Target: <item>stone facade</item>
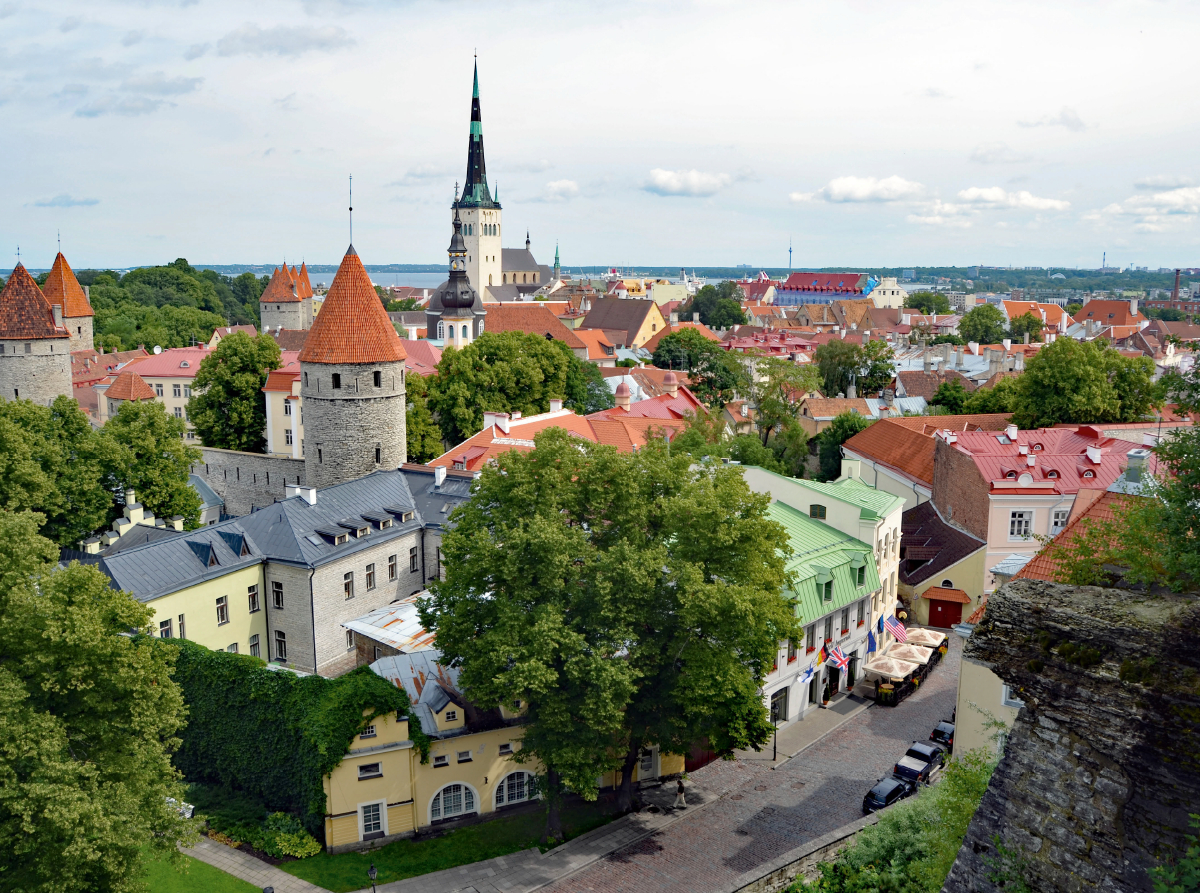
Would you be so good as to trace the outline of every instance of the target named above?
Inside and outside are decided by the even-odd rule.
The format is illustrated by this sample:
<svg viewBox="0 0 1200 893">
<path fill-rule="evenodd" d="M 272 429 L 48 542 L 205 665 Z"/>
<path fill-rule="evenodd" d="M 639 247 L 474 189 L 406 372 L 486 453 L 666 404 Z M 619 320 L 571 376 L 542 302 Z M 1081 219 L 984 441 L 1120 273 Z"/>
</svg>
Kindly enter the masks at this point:
<svg viewBox="0 0 1200 893">
<path fill-rule="evenodd" d="M 80 317 L 64 317 L 63 322 L 70 334 L 70 351 L 83 350 L 92 350 L 94 346 L 93 337 L 93 316 L 82 316 Z"/>
<path fill-rule="evenodd" d="M 277 632 L 283 632 L 286 645 L 286 665 L 303 672 L 313 673 L 316 669 L 314 659 L 315 625 L 310 586 L 311 571 L 306 567 L 271 561 L 266 564 L 263 598 L 267 613 L 268 645 L 259 654 L 266 660 L 279 660 Z M 281 592 L 282 607 L 277 607 L 275 600 L 277 591 Z"/>
<path fill-rule="evenodd" d="M 1003 758 L 971 823 L 943 893 L 1000 893 L 998 881 L 996 837 L 1012 854 L 998 870 L 1042 893 L 1153 890 L 1148 870 L 1181 854 L 1188 817 L 1200 801 L 1200 750 L 1196 745 L 1196 717 L 1200 715 L 1200 654 L 1194 646 L 1200 603 L 1196 597 L 1015 580 L 992 595 L 984 618 L 967 641 L 963 656 L 985 664 L 1025 702 L 1007 742 Z"/>
<path fill-rule="evenodd" d="M 945 520 L 987 543 L 989 535 L 990 485 L 983 479 L 972 458 L 940 438 L 936 439 L 932 501 Z"/>
<path fill-rule="evenodd" d="M 286 498 L 285 485 L 305 484 L 305 465 L 304 460 L 238 451 L 205 447 L 201 449 L 203 461 L 192 466 L 192 473 L 199 476 L 224 500 L 226 513 L 230 515 L 247 515 L 253 510 Z"/>
<path fill-rule="evenodd" d="M 264 332 L 280 327 L 294 330 L 301 329 L 306 330 L 311 328 L 313 320 L 313 305 L 312 298 L 303 298 L 302 300 L 276 303 L 260 301 L 260 331 Z"/>
<path fill-rule="evenodd" d="M 67 338 L 60 337 L 16 341 L 8 340 L 0 341 L 0 397 L 7 400 L 28 399 L 40 405 L 50 405 L 58 395 L 73 396 L 69 343 Z"/>
<path fill-rule="evenodd" d="M 360 477 L 382 468 L 397 468 L 407 460 L 404 363 L 400 361 L 374 364 L 345 364 L 301 363 L 302 375 L 301 389 L 305 433 L 304 456 L 306 484 L 321 488 Z"/>
</svg>

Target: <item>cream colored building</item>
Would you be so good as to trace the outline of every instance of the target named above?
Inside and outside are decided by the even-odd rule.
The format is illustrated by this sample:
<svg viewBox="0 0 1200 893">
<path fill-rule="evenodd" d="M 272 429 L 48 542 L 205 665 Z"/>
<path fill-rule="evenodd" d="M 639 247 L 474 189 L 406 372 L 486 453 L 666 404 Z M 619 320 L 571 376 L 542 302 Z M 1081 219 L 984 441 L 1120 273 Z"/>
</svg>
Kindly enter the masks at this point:
<svg viewBox="0 0 1200 893">
<path fill-rule="evenodd" d="M 869 296 L 878 308 L 902 308 L 909 296 L 908 292 L 899 285 L 896 277 L 883 277 L 877 286 L 871 291 Z"/>
<path fill-rule="evenodd" d="M 293 352 L 288 352 L 293 356 L 280 358 L 287 360 L 281 369 L 270 372 L 262 389 L 265 400 L 266 429 L 265 434 L 267 455 L 304 459 L 303 405 L 301 399 L 301 381 L 299 364 Z"/>
<path fill-rule="evenodd" d="M 958 754 L 981 748 L 990 754 L 1001 752 L 1005 738 L 1013 726 L 1023 704 L 986 664 L 964 656 L 960 665 L 955 718 L 955 749 Z M 966 638 L 970 635 L 969 626 L 954 630 Z"/>
</svg>

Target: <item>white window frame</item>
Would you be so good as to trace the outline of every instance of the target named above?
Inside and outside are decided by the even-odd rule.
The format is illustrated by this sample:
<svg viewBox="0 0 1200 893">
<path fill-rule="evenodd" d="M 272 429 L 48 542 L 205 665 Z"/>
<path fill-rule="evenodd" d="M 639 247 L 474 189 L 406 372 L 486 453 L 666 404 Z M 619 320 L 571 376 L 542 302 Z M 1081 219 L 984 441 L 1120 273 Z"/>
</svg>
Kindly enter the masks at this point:
<svg viewBox="0 0 1200 893">
<path fill-rule="evenodd" d="M 217 615 L 217 626 L 224 625 L 230 622 L 228 607 L 228 596 L 216 597 L 215 604 Z"/>
<path fill-rule="evenodd" d="M 448 783 L 440 788 L 430 797 L 427 808 L 427 814 L 430 823 L 480 813 L 482 806 L 482 802 L 478 790 L 468 783 L 461 781 L 454 781 Z M 459 812 L 447 817 L 443 806 L 441 814 L 435 818 L 432 811 L 434 802 L 443 792 L 454 785 L 458 785 L 464 789 L 464 808 Z M 469 792 L 473 800 L 473 805 L 471 809 L 466 808 L 466 792 Z"/>
<path fill-rule="evenodd" d="M 530 791 L 534 784 L 535 775 L 524 770 L 517 770 L 509 773 L 500 778 L 493 793 L 493 809 L 497 809 L 514 804 L 528 802 L 532 800 L 539 799 L 536 794 L 531 796 Z M 508 779 L 518 775 L 525 776 L 524 786 L 524 796 L 518 799 L 509 799 L 507 793 L 507 785 Z M 504 796 L 503 802 L 498 802 L 498 795 L 503 792 Z"/>
<path fill-rule="evenodd" d="M 252 634 L 249 639 L 250 655 L 254 657 L 260 657 L 260 638 L 259 634 Z"/>
<path fill-rule="evenodd" d="M 1051 526 L 1050 535 L 1056 535 L 1066 528 L 1070 514 L 1070 509 L 1054 509 L 1051 514 Z M 1058 522 L 1061 518 L 1061 523 Z"/>
<path fill-rule="evenodd" d="M 369 591 L 376 589 L 375 576 L 375 563 L 369 563 L 365 569 L 365 580 L 366 590 Z"/>
<path fill-rule="evenodd" d="M 1027 510 L 1010 510 L 1010 521 L 1008 537 L 1009 541 L 1026 542 L 1031 539 L 1034 519 L 1034 511 L 1026 509 Z M 1023 535 L 1013 532 L 1022 528 L 1026 531 Z M 1018 528 L 1018 524 L 1023 525 Z"/>
<path fill-rule="evenodd" d="M 1002 687 L 1001 698 L 1003 706 L 1011 708 L 1020 709 L 1025 706 L 1024 701 L 1014 696 L 1011 688 L 1009 685 L 1001 683 Z"/>
<path fill-rule="evenodd" d="M 364 807 L 373 806 L 379 806 L 380 826 L 379 830 L 383 832 L 384 837 L 388 836 L 387 815 L 387 804 L 386 799 L 380 799 L 357 804 L 357 813 L 359 836 L 359 841 L 364 840 L 366 835 L 365 824 Z"/>
</svg>

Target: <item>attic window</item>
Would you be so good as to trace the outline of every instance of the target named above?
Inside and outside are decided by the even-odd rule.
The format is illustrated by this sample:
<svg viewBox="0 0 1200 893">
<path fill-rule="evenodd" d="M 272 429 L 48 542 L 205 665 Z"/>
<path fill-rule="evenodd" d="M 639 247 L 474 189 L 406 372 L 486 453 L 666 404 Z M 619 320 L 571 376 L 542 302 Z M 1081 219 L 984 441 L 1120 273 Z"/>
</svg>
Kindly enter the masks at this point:
<svg viewBox="0 0 1200 893">
<path fill-rule="evenodd" d="M 370 529 L 369 525 L 364 527 L 360 527 L 356 529 L 356 537 L 359 538 L 366 537 L 370 533 Z"/>
<path fill-rule="evenodd" d="M 457 722 L 457 710 L 447 710 L 445 713 L 445 722 Z"/>
<path fill-rule="evenodd" d="M 207 565 L 209 567 L 217 566 L 218 562 L 217 558 L 215 554 L 215 550 L 210 549 L 209 554 Z M 1086 476 L 1090 476 L 1090 471 L 1084 475 Z"/>
<path fill-rule="evenodd" d="M 390 519 L 384 519 L 379 522 L 380 529 L 387 529 L 393 527 L 393 521 Z"/>
<path fill-rule="evenodd" d="M 822 596 L 824 600 L 828 601 L 832 599 L 833 589 L 833 580 L 829 580 L 820 585 Z"/>
<path fill-rule="evenodd" d="M 1094 472 L 1090 470 L 1086 470 L 1083 474 L 1083 478 L 1089 479 L 1094 478 Z"/>
<path fill-rule="evenodd" d="M 1046 477 L 1049 479 L 1056 479 L 1060 476 L 1056 470 L 1051 469 L 1046 472 Z"/>
<path fill-rule="evenodd" d="M 1006 473 L 1005 477 L 1008 479 L 1015 479 L 1017 476 L 1015 471 L 1010 470 Z"/>
<path fill-rule="evenodd" d="M 826 519 L 826 508 L 824 505 L 812 504 L 809 512 L 810 518 L 822 520 Z"/>
<path fill-rule="evenodd" d="M 413 512 L 404 512 L 401 518 L 402 522 L 409 522 L 413 520 Z"/>
<path fill-rule="evenodd" d="M 1040 443 L 1034 443 L 1031 448 L 1034 451 L 1042 451 L 1044 446 Z"/>
<path fill-rule="evenodd" d="M 188 361 L 185 360 L 180 362 L 180 367 L 183 368 L 189 368 L 190 365 Z"/>
<path fill-rule="evenodd" d="M 348 534 L 342 534 L 334 535 L 334 544 L 338 545 L 346 543 L 348 540 Z"/>
</svg>

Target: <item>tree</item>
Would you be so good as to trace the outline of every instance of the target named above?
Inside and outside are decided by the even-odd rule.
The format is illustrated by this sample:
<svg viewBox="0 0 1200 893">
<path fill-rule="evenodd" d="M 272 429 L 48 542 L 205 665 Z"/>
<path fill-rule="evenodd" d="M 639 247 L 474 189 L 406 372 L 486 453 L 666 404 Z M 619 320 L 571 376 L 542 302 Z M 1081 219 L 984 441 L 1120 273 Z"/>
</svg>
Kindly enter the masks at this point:
<svg viewBox="0 0 1200 893">
<path fill-rule="evenodd" d="M 817 435 L 821 476 L 825 481 L 837 479 L 841 473 L 841 445 L 851 437 L 869 426 L 871 421 L 856 413 L 847 412 L 838 415 L 831 422 L 829 426 Z"/>
<path fill-rule="evenodd" d="M 199 525 L 201 499 L 189 483 L 190 466 L 202 460 L 201 451 L 184 443 L 185 426 L 183 420 L 167 415 L 164 405 L 154 401 L 122 403 L 116 415 L 109 419 L 101 434 L 109 441 L 112 449 L 105 466 L 103 480 L 108 490 L 123 501 L 126 490 L 133 489 L 139 503 L 158 517 L 182 516 L 189 530 Z"/>
<path fill-rule="evenodd" d="M 655 440 L 634 454 L 579 441 L 559 429 L 541 431 L 532 453 L 507 452 L 481 474 L 474 499 L 457 510 L 442 545 L 447 575 L 420 609 L 423 623 L 436 634 L 443 658 L 460 667 L 463 692 L 481 708 L 523 706 L 526 720 L 517 761 L 540 760 L 549 807 L 547 837 L 561 838 L 557 801 L 564 785 L 587 799 L 595 798 L 598 775 L 620 766 L 630 768 L 644 745 L 679 753 L 704 736 L 722 751 L 765 743 L 771 729 L 758 689 L 781 640 L 794 634 L 794 612 L 782 596 L 784 533 L 766 514 L 769 498 L 751 493 L 735 466 L 692 467 L 692 459 Z"/>
<path fill-rule="evenodd" d="M 950 344 L 960 346 L 967 344 L 965 339 L 957 335 L 951 334 L 942 334 L 934 337 L 929 341 L 930 346 L 934 346 L 942 344 Z"/>
<path fill-rule="evenodd" d="M 707 325 L 719 330 L 724 330 L 736 325 L 742 325 L 747 322 L 746 317 L 738 301 L 730 298 L 722 298 L 717 303 L 710 315 Z"/>
<path fill-rule="evenodd" d="M 871 340 L 861 347 L 862 359 L 858 374 L 857 392 L 861 395 L 876 394 L 883 390 L 895 377 L 894 360 L 894 351 L 884 340 Z"/>
<path fill-rule="evenodd" d="M 439 428 L 428 407 L 428 380 L 424 377 L 410 372 L 406 377 L 406 436 L 408 461 L 418 463 L 426 463 L 440 455 L 444 451 Z"/>
<path fill-rule="evenodd" d="M 0 739 L 5 743 L 0 752 L 0 830 L 6 841 L 2 884 L 4 889 L 48 893 L 52 891 L 142 891 L 143 851 L 182 862 L 175 845 L 196 840 L 193 822 L 183 819 L 167 800 L 183 801 L 183 785 L 170 760 L 186 715 L 179 689 L 172 677 L 174 650 L 147 636 L 129 636 L 130 629 L 145 632 L 153 611 L 123 592 L 114 590 L 99 569 L 77 565 L 53 572 L 58 550 L 37 534 L 39 515 L 0 511 L 0 582 Z"/>
<path fill-rule="evenodd" d="M 962 413 L 968 394 L 961 381 L 954 380 L 942 382 L 933 396 L 932 404 L 943 408 L 947 413 L 954 414 Z"/>
<path fill-rule="evenodd" d="M 1023 341 L 1025 334 L 1029 334 L 1031 341 L 1042 341 L 1041 333 L 1045 323 L 1030 311 L 1013 319 L 1010 324 L 1009 337 L 1014 341 Z"/>
<path fill-rule="evenodd" d="M 1065 310 L 1068 315 L 1073 317 L 1081 311 L 1083 307 L 1083 303 L 1070 303 L 1066 305 Z"/>
<path fill-rule="evenodd" d="M 273 338 L 265 334 L 252 338 L 244 332 L 236 332 L 222 339 L 217 347 L 202 360 L 193 384 L 193 395 L 188 408 L 195 429 L 205 446 L 253 452 L 263 452 L 265 448 L 265 397 L 262 391 L 269 372 L 280 368 L 280 348 Z"/>
<path fill-rule="evenodd" d="M 711 326 L 717 325 L 718 320 L 723 320 L 731 314 L 728 305 L 723 309 L 719 308 L 722 301 L 728 301 L 736 305 L 736 310 L 741 322 L 745 321 L 740 309 L 741 293 L 740 287 L 733 281 L 726 280 L 713 285 L 706 285 L 700 288 L 690 301 L 680 309 L 680 319 L 691 319 L 693 313 L 698 313 L 703 324 Z M 719 309 L 721 316 L 717 316 Z"/>
<path fill-rule="evenodd" d="M 398 300 L 385 301 L 385 308 L 388 312 L 419 311 L 423 309 L 420 303 L 415 299 L 410 297 Z"/>
<path fill-rule="evenodd" d="M 998 380 L 994 386 L 986 388 L 981 387 L 967 395 L 962 412 L 972 414 L 1013 413 L 1017 401 L 1018 377 L 1006 377 Z"/>
<path fill-rule="evenodd" d="M 7 402 L 0 398 L 0 507 L 13 511 L 29 509 L 42 513 L 46 518 L 45 534 L 61 546 L 72 547 L 107 522 L 113 496 L 101 483 L 101 468 L 110 455 L 103 440 L 92 428 L 73 398 L 59 396 L 50 407 L 38 406 L 27 400 Z"/>
<path fill-rule="evenodd" d="M 550 398 L 563 398 L 566 394 L 568 372 L 574 357 L 556 343 L 536 335 L 519 332 L 486 333 L 463 349 L 447 348 L 444 352 L 436 375 L 429 383 L 429 406 L 436 416 L 445 441 L 456 445 L 481 430 L 484 410 L 503 412 L 519 411 L 526 415 L 548 411 Z"/>
<path fill-rule="evenodd" d="M 863 364 L 863 352 L 860 346 L 852 342 L 839 339 L 833 339 L 819 346 L 815 352 L 814 357 L 822 379 L 824 392 L 828 396 L 832 397 L 838 394 L 847 394 L 852 374 L 856 377 Z"/>
<path fill-rule="evenodd" d="M 615 398 L 598 366 L 586 360 L 581 360 L 561 341 L 552 342 L 561 350 L 567 363 L 566 387 L 564 393 L 564 407 L 584 415 L 615 407 Z"/>
<path fill-rule="evenodd" d="M 905 303 L 906 307 L 918 310 L 925 315 L 942 315 L 951 313 L 950 303 L 947 296 L 941 293 L 931 292 L 917 292 L 909 295 Z"/>
<path fill-rule="evenodd" d="M 993 344 L 1000 343 L 1004 337 L 1004 316 L 1000 309 L 992 304 L 981 304 L 964 314 L 958 328 L 960 336 L 968 341 L 980 344 Z"/>
<path fill-rule="evenodd" d="M 1013 421 L 1022 428 L 1046 427 L 1061 423 L 1083 424 L 1137 420 L 1162 403 L 1162 388 L 1153 382 L 1154 362 L 1146 357 L 1127 358 L 1100 341 L 1079 342 L 1069 338 L 1059 338 L 1042 348 L 1029 359 L 1025 373 L 1017 378 Z"/>
<path fill-rule="evenodd" d="M 661 339 L 653 355 L 655 367 L 689 371 L 694 383 L 693 391 L 698 398 L 710 406 L 722 406 L 732 398 L 736 392 L 745 388 L 745 368 L 741 357 L 728 351 L 693 328 L 684 328 Z"/>
<path fill-rule="evenodd" d="M 817 370 L 810 364 L 797 364 L 785 359 L 772 357 L 761 357 L 754 360 L 754 371 L 749 387 L 751 401 L 757 408 L 757 422 L 761 439 L 765 446 L 771 435 L 796 419 L 800 401 L 806 395 L 817 390 L 820 382 Z"/>
</svg>

